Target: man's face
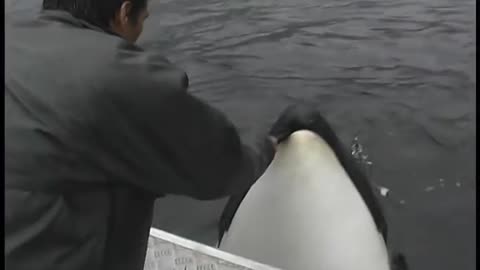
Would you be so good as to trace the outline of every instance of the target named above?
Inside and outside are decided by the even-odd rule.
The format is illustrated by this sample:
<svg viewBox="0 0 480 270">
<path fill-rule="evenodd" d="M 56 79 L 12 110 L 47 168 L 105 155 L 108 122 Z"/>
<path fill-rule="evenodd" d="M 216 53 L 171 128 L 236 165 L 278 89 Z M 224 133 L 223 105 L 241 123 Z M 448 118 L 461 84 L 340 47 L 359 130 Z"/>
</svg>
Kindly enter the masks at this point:
<svg viewBox="0 0 480 270">
<path fill-rule="evenodd" d="M 115 18 L 112 24 L 112 30 L 130 42 L 134 43 L 138 39 L 141 34 L 143 30 L 143 26 L 144 22 L 149 15 L 147 7 L 143 8 L 139 13 L 135 19 L 131 15 L 131 9 L 132 5 L 130 1 L 125 1 L 122 5 Z"/>
</svg>

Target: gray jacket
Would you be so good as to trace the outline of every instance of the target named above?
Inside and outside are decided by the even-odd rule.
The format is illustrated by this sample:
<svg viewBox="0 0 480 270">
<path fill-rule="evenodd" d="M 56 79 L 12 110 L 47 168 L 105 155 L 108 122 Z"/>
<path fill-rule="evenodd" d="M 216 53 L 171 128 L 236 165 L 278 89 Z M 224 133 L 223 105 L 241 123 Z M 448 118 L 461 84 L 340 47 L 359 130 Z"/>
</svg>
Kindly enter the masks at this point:
<svg viewBox="0 0 480 270">
<path fill-rule="evenodd" d="M 155 198 L 167 194 L 181 194 L 200 199 L 212 199 L 244 192 L 263 172 L 271 161 L 274 149 L 263 139 L 257 148 L 251 149 L 242 144 L 236 129 L 221 113 L 187 93 L 188 79 L 185 73 L 158 54 L 145 51 L 113 34 L 102 31 L 63 12 L 44 12 L 34 18 L 11 18 L 6 22 L 5 65 L 5 264 L 8 270 L 49 270 L 142 269 Z"/>
</svg>

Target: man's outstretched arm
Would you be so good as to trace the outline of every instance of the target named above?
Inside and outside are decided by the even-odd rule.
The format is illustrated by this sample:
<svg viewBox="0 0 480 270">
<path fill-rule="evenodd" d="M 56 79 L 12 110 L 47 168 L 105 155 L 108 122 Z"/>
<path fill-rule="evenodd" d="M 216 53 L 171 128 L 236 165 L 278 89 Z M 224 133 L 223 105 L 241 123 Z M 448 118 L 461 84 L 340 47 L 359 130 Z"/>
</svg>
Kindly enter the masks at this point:
<svg viewBox="0 0 480 270">
<path fill-rule="evenodd" d="M 187 195 L 199 199 L 213 199 L 245 192 L 266 169 L 274 156 L 273 143 L 265 137 L 254 149 L 243 144 L 235 127 L 221 112 L 183 90 L 148 87 L 137 87 L 136 90 L 111 93 L 103 97 L 102 113 L 97 126 L 103 139 L 99 149 L 104 158 L 102 163 L 105 169 L 116 178 L 158 195 L 167 194 Z"/>
</svg>

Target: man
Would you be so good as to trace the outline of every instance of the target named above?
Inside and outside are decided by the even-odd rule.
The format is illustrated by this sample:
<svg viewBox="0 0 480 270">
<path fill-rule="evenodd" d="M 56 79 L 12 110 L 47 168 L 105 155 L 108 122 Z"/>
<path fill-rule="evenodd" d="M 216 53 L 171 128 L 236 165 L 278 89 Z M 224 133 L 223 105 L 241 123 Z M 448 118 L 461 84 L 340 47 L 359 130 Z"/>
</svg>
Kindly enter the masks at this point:
<svg viewBox="0 0 480 270">
<path fill-rule="evenodd" d="M 12 17 L 6 22 L 5 113 L 5 213 L 5 267 L 10 270 L 81 270 L 124 269 L 141 270 L 143 266 L 155 198 L 168 194 L 180 194 L 203 200 L 243 194 L 263 172 L 272 160 L 276 140 L 286 138 L 293 131 L 307 127 L 315 115 L 314 110 L 304 115 L 289 112 L 290 120 L 277 122 L 269 139 L 264 138 L 254 150 L 243 145 L 234 126 L 223 114 L 187 93 L 188 79 L 185 73 L 157 54 L 145 51 L 133 44 L 142 32 L 144 20 L 148 17 L 147 0 L 43 0 L 43 11 L 33 18 Z"/>
</svg>

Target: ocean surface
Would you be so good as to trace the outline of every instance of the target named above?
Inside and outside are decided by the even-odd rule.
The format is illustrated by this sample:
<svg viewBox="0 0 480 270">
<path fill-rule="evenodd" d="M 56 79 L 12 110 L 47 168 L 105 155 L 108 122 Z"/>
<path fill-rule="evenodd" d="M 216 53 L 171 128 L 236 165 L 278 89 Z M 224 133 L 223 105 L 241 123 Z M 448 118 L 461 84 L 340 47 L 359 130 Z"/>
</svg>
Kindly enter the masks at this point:
<svg viewBox="0 0 480 270">
<path fill-rule="evenodd" d="M 192 93 L 226 113 L 237 125 L 247 141 L 265 132 L 284 108 L 290 104 L 304 102 L 317 106 L 332 124 L 344 143 L 349 146 L 357 134 L 372 163 L 370 174 L 373 183 L 389 189 L 389 197 L 380 197 L 387 214 L 394 246 L 406 254 L 412 270 L 475 270 L 476 216 L 476 76 L 476 2 L 472 0 L 385 0 L 362 1 L 342 0 L 267 0 L 219 1 L 165 0 L 150 2 L 150 17 L 145 26 L 145 34 L 140 41 L 144 46 L 164 50 L 166 55 L 189 73 Z M 216 244 L 216 221 L 225 201 L 199 202 L 179 197 L 168 197 L 157 202 L 155 226 L 209 244 Z"/>
<path fill-rule="evenodd" d="M 267 131 L 281 111 L 292 103 L 311 103 L 324 113 L 347 147 L 357 135 L 372 164 L 369 173 L 373 184 L 389 189 L 388 197 L 379 196 L 387 214 L 393 246 L 406 254 L 412 270 L 474 270 L 476 263 L 476 149 L 476 2 L 472 0 L 377 0 L 370 1 L 334 0 L 319 1 L 307 0 L 261 0 L 223 1 L 164 0 L 150 2 L 150 17 L 144 27 L 146 32 L 139 42 L 146 47 L 164 51 L 165 55 L 189 73 L 192 93 L 226 113 L 238 127 L 246 142 Z M 178 196 L 170 196 L 157 201 L 154 226 L 211 245 L 216 243 L 216 223 L 226 200 L 201 202 Z M 6 0 L 6 7 L 17 5 L 22 9 L 40 4 L 40 0 Z"/>
</svg>

